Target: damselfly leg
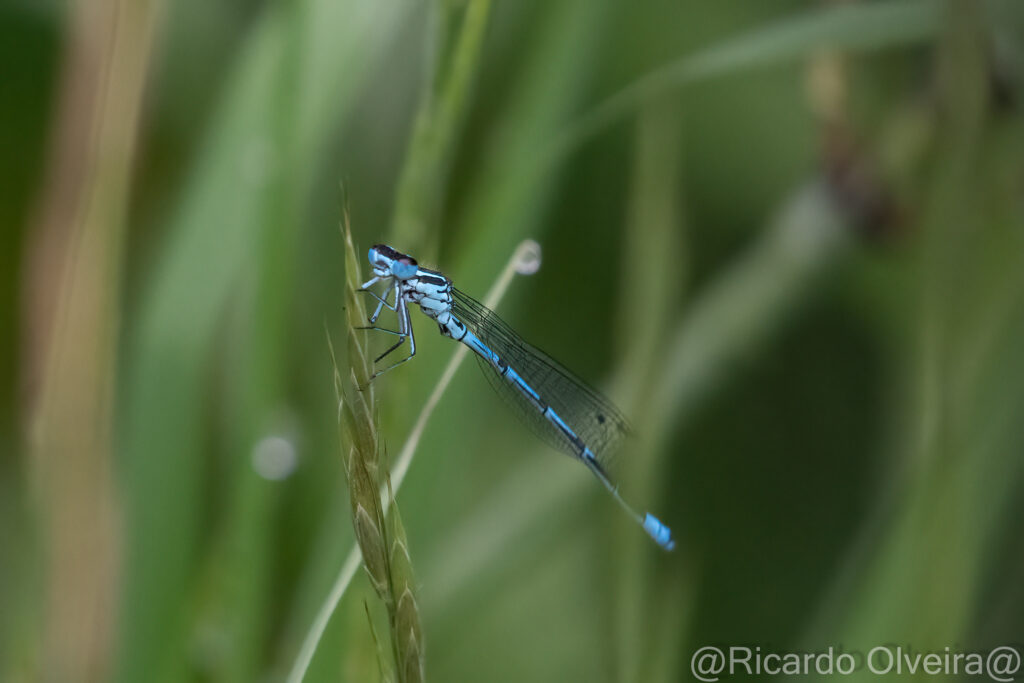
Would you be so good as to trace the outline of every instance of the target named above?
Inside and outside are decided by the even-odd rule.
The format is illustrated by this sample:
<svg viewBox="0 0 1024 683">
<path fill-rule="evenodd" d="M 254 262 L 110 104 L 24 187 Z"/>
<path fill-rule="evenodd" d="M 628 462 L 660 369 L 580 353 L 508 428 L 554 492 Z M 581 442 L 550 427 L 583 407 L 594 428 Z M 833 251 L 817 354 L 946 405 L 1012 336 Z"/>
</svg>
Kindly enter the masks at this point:
<svg viewBox="0 0 1024 683">
<path fill-rule="evenodd" d="M 410 346 L 409 355 L 404 358 L 381 370 L 376 371 L 369 377 L 370 381 L 414 357 L 416 353 L 416 345 L 411 318 L 406 302 L 398 298 L 397 287 L 393 288 L 396 293 L 396 302 L 394 307 L 386 302 L 387 294 L 382 298 L 366 288 L 372 281 L 359 290 L 370 294 L 380 301 L 376 311 L 369 319 L 370 323 L 375 323 L 383 306 L 387 306 L 391 310 L 395 310 L 398 322 L 398 330 L 391 330 L 374 325 L 355 328 L 378 331 L 398 336 L 399 340 L 373 360 L 377 363 L 396 350 L 408 339 Z"/>
<path fill-rule="evenodd" d="M 380 278 L 374 278 L 363 284 L 358 291 L 363 292 L 368 294 L 379 302 L 374 312 L 368 319 L 371 324 L 376 322 L 382 310 L 385 306 L 390 310 L 397 311 L 398 291 L 397 282 L 387 290 L 382 298 L 374 292 L 368 288 Z M 386 299 L 394 291 L 396 304 L 389 304 Z M 377 329 L 375 328 L 360 328 L 363 329 Z"/>
</svg>

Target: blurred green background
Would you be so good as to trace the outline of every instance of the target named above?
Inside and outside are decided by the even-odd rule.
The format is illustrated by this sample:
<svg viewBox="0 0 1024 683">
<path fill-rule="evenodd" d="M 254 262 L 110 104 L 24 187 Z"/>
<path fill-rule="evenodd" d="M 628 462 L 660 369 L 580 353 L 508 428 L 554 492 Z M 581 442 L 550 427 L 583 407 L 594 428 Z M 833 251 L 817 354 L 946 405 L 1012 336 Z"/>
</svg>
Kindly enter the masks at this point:
<svg viewBox="0 0 1024 683">
<path fill-rule="evenodd" d="M 431 420 L 399 499 L 417 578 L 430 681 L 689 681 L 689 656 L 704 644 L 759 646 L 766 651 L 866 650 L 890 642 L 916 652 L 985 649 L 1024 642 L 1024 4 L 1015 0 L 893 1 L 305 0 L 7 2 L 0 5 L 0 321 L 0 679 L 7 681 L 283 681 L 353 541 L 325 331 L 344 339 L 342 208 L 347 205 L 359 253 L 382 240 L 445 272 L 465 291 L 481 298 L 523 238 L 543 246 L 541 271 L 515 280 L 498 310 L 518 331 L 613 397 L 636 427 L 619 458 L 622 491 L 675 529 L 677 551 L 663 554 L 626 519 L 582 466 L 553 453 L 521 426 L 474 368 L 463 367 Z M 330 622 L 305 681 L 377 681 L 380 668 L 366 613 L 377 600 L 360 572 Z M 394 456 L 455 347 L 414 312 L 420 354 L 377 383 L 381 434 Z"/>
</svg>

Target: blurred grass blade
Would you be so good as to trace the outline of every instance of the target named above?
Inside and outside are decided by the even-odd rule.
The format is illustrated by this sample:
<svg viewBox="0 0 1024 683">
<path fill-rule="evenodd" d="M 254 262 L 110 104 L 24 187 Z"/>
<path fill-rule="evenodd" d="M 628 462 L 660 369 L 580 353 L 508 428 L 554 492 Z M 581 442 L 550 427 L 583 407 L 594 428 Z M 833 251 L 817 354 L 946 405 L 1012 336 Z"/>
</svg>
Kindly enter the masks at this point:
<svg viewBox="0 0 1024 683">
<path fill-rule="evenodd" d="M 805 12 L 727 40 L 677 60 L 648 74 L 606 99 L 570 126 L 553 147 L 552 162 L 569 153 L 586 140 L 635 111 L 641 103 L 657 96 L 692 84 L 757 68 L 764 68 L 809 57 L 821 50 L 870 51 L 919 44 L 934 36 L 938 29 L 942 3 L 934 0 L 887 0 L 882 2 L 830 3 L 813 7 Z"/>
<path fill-rule="evenodd" d="M 438 60 L 432 80 L 433 86 L 425 88 L 414 124 L 411 140 L 396 192 L 394 215 L 390 234 L 393 243 L 423 259 L 433 258 L 436 253 L 437 219 L 443 201 L 450 160 L 457 133 L 469 101 L 473 74 L 477 71 L 483 39 L 487 28 L 491 0 L 469 0 L 463 9 L 460 30 L 454 33 L 451 45 L 443 45 L 435 53 Z M 444 3 L 435 3 L 435 11 L 442 12 Z M 449 33 L 442 30 L 442 40 L 447 40 Z"/>
<path fill-rule="evenodd" d="M 228 81 L 167 232 L 167 244 L 142 294 L 136 325 L 128 331 L 123 437 L 128 530 L 119 680 L 183 680 L 187 666 L 184 600 L 194 579 L 202 511 L 197 502 L 203 489 L 205 404 L 210 378 L 206 372 L 227 303 L 256 263 L 273 273 L 264 283 L 275 288 L 257 317 L 241 319 L 279 336 L 292 288 L 288 254 L 293 252 L 302 205 L 327 136 L 351 108 L 351 98 L 373 60 L 384 47 L 407 5 L 398 3 L 381 13 L 371 1 L 327 2 L 308 0 L 287 6 L 268 5 L 250 31 Z M 227 576 L 247 576 L 251 555 L 268 552 L 265 536 L 270 530 L 257 513 L 265 504 L 244 456 L 266 426 L 286 364 L 281 360 L 281 337 L 271 336 L 251 352 L 257 392 L 249 396 L 234 394 L 226 413 L 247 416 L 231 431 L 231 495 L 224 538 L 246 539 L 237 551 L 227 551 Z M 218 677 L 249 679 L 263 636 L 243 619 L 226 624 L 235 659 L 213 664 Z M 259 612 L 261 603 L 247 598 L 260 591 L 258 580 L 237 594 L 221 595 L 222 607 L 208 606 L 208 614 L 235 614 L 242 604 Z M 236 402 L 251 401 L 252 413 Z"/>
<path fill-rule="evenodd" d="M 524 238 L 538 239 L 536 220 L 558 186 L 558 176 L 549 168 L 537 169 L 538 156 L 544 157 L 550 141 L 576 107 L 596 67 L 595 52 L 599 46 L 609 5 L 609 0 L 568 0 L 560 3 L 541 3 L 539 16 L 534 24 L 537 35 L 531 37 L 532 48 L 525 56 L 514 81 L 510 83 L 480 168 L 474 170 L 465 192 L 466 204 L 459 217 L 458 234 L 465 235 L 451 270 L 459 273 L 461 286 L 468 291 L 480 290 L 491 277 L 489 264 L 501 262 Z"/>
<path fill-rule="evenodd" d="M 650 374 L 657 371 L 654 357 L 675 319 L 684 294 L 689 267 L 686 226 L 684 222 L 680 189 L 682 172 L 680 119 L 681 107 L 675 103 L 661 100 L 645 104 L 636 122 L 628 214 L 624 232 L 625 245 L 622 251 L 623 288 L 618 298 L 619 335 L 616 356 L 624 359 L 621 374 L 625 380 L 623 390 L 631 398 L 622 401 L 629 406 L 644 400 Z M 626 411 L 631 414 L 638 413 L 645 407 L 637 404 L 637 410 Z M 650 245 L 659 245 L 654 254 Z M 636 301 L 644 301 L 644 306 L 637 306 Z"/>
<path fill-rule="evenodd" d="M 65 54 L 47 181 L 30 238 L 30 265 L 25 270 L 25 339 L 22 385 L 35 391 L 27 431 L 38 492 L 39 516 L 42 523 L 45 567 L 44 638 L 39 657 L 38 680 L 104 681 L 110 678 L 116 630 L 117 581 L 120 574 L 120 522 L 114 478 L 114 399 L 122 292 L 122 261 L 137 136 L 161 3 L 126 0 L 97 0 L 69 6 Z M 5 663 L 0 665 L 0 676 L 7 674 Z"/>
</svg>

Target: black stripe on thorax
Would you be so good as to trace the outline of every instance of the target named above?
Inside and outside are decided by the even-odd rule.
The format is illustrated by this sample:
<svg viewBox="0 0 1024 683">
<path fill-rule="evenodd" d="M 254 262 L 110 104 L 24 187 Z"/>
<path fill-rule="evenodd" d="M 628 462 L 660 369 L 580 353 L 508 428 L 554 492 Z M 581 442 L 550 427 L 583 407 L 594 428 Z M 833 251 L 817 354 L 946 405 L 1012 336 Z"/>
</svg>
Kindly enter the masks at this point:
<svg viewBox="0 0 1024 683">
<path fill-rule="evenodd" d="M 424 283 L 435 285 L 443 285 L 447 284 L 447 280 L 443 277 L 436 277 L 427 275 L 417 274 L 417 280 Z"/>
<path fill-rule="evenodd" d="M 449 284 L 451 282 L 441 272 L 420 267 L 417 271 L 417 279 L 430 284 L 439 285 Z"/>
</svg>

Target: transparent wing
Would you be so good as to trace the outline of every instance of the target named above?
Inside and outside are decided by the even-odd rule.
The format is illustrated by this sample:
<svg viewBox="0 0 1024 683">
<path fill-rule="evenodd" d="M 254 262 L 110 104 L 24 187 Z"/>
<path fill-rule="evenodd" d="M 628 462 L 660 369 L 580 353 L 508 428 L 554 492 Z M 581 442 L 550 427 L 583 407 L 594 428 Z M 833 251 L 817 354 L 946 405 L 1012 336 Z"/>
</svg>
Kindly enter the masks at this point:
<svg viewBox="0 0 1024 683">
<path fill-rule="evenodd" d="M 610 466 L 618 441 L 631 430 L 624 417 L 612 403 L 556 361 L 525 341 L 492 311 L 454 287 L 454 314 L 479 338 L 514 369 L 590 448 L 602 466 Z M 521 392 L 499 374 L 491 364 L 477 356 L 477 360 L 489 382 L 502 397 L 515 408 L 518 415 L 532 430 L 557 449 L 577 457 L 577 448 Z"/>
</svg>

